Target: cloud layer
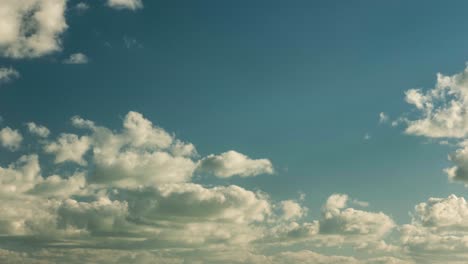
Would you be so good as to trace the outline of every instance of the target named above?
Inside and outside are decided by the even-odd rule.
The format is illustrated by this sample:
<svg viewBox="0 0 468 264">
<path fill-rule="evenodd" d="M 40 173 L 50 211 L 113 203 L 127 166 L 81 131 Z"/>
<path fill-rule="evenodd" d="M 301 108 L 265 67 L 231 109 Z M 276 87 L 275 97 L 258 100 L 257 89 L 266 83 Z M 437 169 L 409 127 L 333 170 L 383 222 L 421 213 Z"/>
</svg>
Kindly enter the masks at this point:
<svg viewBox="0 0 468 264">
<path fill-rule="evenodd" d="M 432 198 L 416 206 L 411 223 L 399 225 L 388 215 L 383 212 L 361 209 L 369 204 L 353 199 L 345 194 L 332 194 L 324 203 L 322 208 L 306 208 L 301 199 L 275 200 L 266 193 L 228 184 L 211 186 L 195 182 L 196 174 L 203 178 L 218 177 L 222 179 L 235 176 L 246 177 L 268 177 L 273 171 L 273 164 L 267 159 L 254 159 L 233 150 L 200 157 L 193 144 L 178 139 L 137 112 L 129 112 L 123 119 L 121 129 L 112 129 L 78 116 L 70 118 L 75 133 L 63 132 L 51 138 L 48 128 L 29 122 L 25 127 L 31 134 L 25 139 L 37 142 L 39 153 L 29 153 L 13 135 L 21 135 L 21 131 L 7 127 L 2 130 L 6 135 L 2 141 L 9 150 L 16 150 L 18 161 L 0 165 L 0 260 L 34 263 L 61 262 L 77 263 L 87 259 L 98 263 L 154 263 L 155 259 L 163 263 L 353 263 L 411 263 L 432 259 L 431 253 L 435 250 L 442 255 L 450 255 L 453 262 L 464 258 L 464 244 L 468 224 L 464 221 L 468 212 L 466 202 L 462 197 Z M 320 217 L 313 219 L 308 216 L 311 211 L 320 212 Z M 343 249 L 352 248 L 360 252 L 358 257 Z"/>
</svg>

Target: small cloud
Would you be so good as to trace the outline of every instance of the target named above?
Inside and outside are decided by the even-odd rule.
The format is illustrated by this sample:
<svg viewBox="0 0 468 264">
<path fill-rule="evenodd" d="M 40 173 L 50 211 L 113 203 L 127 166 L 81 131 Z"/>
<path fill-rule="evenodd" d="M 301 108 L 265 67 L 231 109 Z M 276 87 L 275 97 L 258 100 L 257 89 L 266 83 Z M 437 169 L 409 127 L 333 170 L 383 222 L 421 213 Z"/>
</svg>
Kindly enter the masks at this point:
<svg viewBox="0 0 468 264">
<path fill-rule="evenodd" d="M 50 131 L 47 127 L 39 125 L 33 122 L 30 122 L 25 125 L 27 126 L 30 133 L 37 136 L 44 138 L 48 137 L 50 133 Z"/>
<path fill-rule="evenodd" d="M 80 13 L 82 13 L 88 10 L 91 7 L 86 3 L 85 2 L 81 2 L 75 5 L 75 10 L 79 12 Z"/>
<path fill-rule="evenodd" d="M 368 133 L 367 132 L 364 136 L 364 140 L 370 140 L 371 139 L 371 135 Z"/>
<path fill-rule="evenodd" d="M 73 53 L 75 54 L 71 54 L 70 57 L 64 60 L 63 63 L 68 64 L 85 64 L 89 62 L 89 59 L 85 54 L 81 53 Z"/>
<path fill-rule="evenodd" d="M 356 200 L 358 199 L 354 199 L 350 201 L 352 202 L 351 203 L 360 207 L 368 207 L 369 205 L 369 203 L 364 201 Z"/>
<path fill-rule="evenodd" d="M 10 67 L 8 68 L 4 67 L 0 67 L 0 84 L 3 83 L 9 82 L 15 79 L 19 78 L 20 74 L 14 69 Z"/>
<path fill-rule="evenodd" d="M 128 37 L 129 36 L 124 36 L 123 39 L 125 47 L 128 49 L 135 47 L 138 48 L 143 48 L 143 45 L 140 43 L 134 38 Z"/>
<path fill-rule="evenodd" d="M 120 10 L 124 9 L 128 9 L 133 11 L 143 8 L 143 4 L 141 0 L 108 0 L 107 3 L 108 6 L 115 9 L 120 9 Z"/>
<path fill-rule="evenodd" d="M 389 121 L 389 117 L 386 113 L 382 112 L 379 115 L 379 123 L 384 124 L 382 123 L 387 123 Z"/>
</svg>

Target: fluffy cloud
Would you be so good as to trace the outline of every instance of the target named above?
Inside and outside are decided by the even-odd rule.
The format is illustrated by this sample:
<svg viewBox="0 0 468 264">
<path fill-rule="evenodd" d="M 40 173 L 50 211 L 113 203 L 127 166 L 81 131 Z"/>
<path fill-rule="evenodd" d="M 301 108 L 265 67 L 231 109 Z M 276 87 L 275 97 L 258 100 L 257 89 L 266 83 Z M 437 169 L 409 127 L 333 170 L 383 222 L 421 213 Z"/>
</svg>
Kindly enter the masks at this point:
<svg viewBox="0 0 468 264">
<path fill-rule="evenodd" d="M 80 137 L 74 134 L 61 134 L 57 141 L 49 143 L 43 147 L 45 152 L 55 154 L 55 163 L 60 163 L 68 161 L 74 162 L 81 165 L 85 165 L 86 161 L 83 159 L 83 155 L 87 152 L 90 146 L 90 139 L 86 136 L 82 136 Z"/>
<path fill-rule="evenodd" d="M 8 82 L 19 77 L 20 76 L 18 72 L 14 69 L 10 67 L 11 68 L 0 67 L 0 83 L 3 83 Z"/>
<path fill-rule="evenodd" d="M 16 130 L 14 130 L 8 127 L 6 127 L 1 130 L 0 131 L 0 143 L 3 147 L 7 148 L 12 151 L 16 151 L 20 146 L 23 139 L 22 135 Z"/>
<path fill-rule="evenodd" d="M 282 217 L 287 220 L 299 218 L 303 217 L 307 212 L 307 208 L 303 208 L 301 205 L 294 201 L 291 200 L 281 201 L 280 205 L 282 212 Z"/>
<path fill-rule="evenodd" d="M 325 202 L 317 220 L 307 216 L 308 208 L 303 205 L 305 199 L 276 201 L 261 191 L 252 191 L 236 185 L 211 186 L 192 182 L 193 174 L 198 170 L 222 177 L 237 175 L 245 176 L 273 172 L 272 163 L 265 159 L 254 160 L 234 151 L 200 158 L 193 144 L 181 140 L 156 125 L 137 112 L 130 112 L 123 119 L 121 129 L 111 129 L 77 116 L 71 119 L 72 125 L 80 130 L 76 134 L 62 133 L 55 140 L 33 137 L 42 148 L 34 148 L 53 155 L 53 162 L 36 154 L 27 154 L 6 166 L 0 166 L 0 261 L 34 263 L 93 261 L 101 263 L 151 263 L 157 260 L 161 263 L 341 263 L 404 263 L 411 256 L 423 264 L 432 259 L 431 249 L 446 255 L 454 253 L 453 260 L 462 259 L 465 251 L 468 209 L 464 199 L 454 196 L 443 199 L 432 199 L 417 206 L 411 224 L 398 227 L 390 217 L 384 213 L 355 209 L 353 205 L 367 207 L 367 203 L 352 199 L 344 194 L 333 194 Z M 27 126 L 34 133 L 45 136 L 36 124 Z M 349 256 L 351 246 L 360 251 L 359 256 Z M 392 231 L 396 232 L 393 237 L 387 235 Z"/>
<path fill-rule="evenodd" d="M 199 167 L 199 171 L 210 173 L 218 177 L 223 178 L 228 178 L 234 176 L 239 176 L 244 177 L 255 176 L 261 174 L 271 174 L 274 172 L 273 167 L 271 163 L 268 159 L 252 159 L 240 153 L 230 150 L 232 151 L 225 152 L 219 155 L 210 155 L 201 160 Z"/>
<path fill-rule="evenodd" d="M 26 124 L 29 131 L 31 133 L 37 136 L 44 138 L 48 137 L 50 133 L 50 131 L 47 127 L 39 125 L 33 122 L 30 122 Z"/>
<path fill-rule="evenodd" d="M 402 226 L 401 231 L 401 240 L 404 247 L 412 254 L 419 258 L 432 258 L 435 263 L 450 263 L 450 261 L 459 261 L 466 260 L 467 256 L 466 251 L 468 248 L 468 223 L 467 219 L 468 211 L 468 206 L 466 200 L 462 197 L 458 197 L 453 194 L 446 198 L 431 198 L 426 202 L 418 204 L 415 208 L 412 224 Z"/>
<path fill-rule="evenodd" d="M 65 14 L 66 0 L 26 0 L 22 1 L 12 0 L 4 0 L 0 5 L 0 41 L 0 54 L 7 57 L 16 58 L 39 57 L 61 49 L 60 36 L 65 30 L 67 26 L 65 19 Z"/>
<path fill-rule="evenodd" d="M 141 0 L 108 0 L 107 3 L 108 6 L 117 9 L 124 9 L 135 10 L 143 8 L 143 4 Z"/>
<path fill-rule="evenodd" d="M 334 194 L 328 198 L 327 202 L 325 205 L 323 213 L 323 219 L 320 220 L 320 233 L 329 234 L 335 234 L 356 235 L 369 236 L 379 238 L 389 232 L 395 225 L 392 219 L 388 216 L 381 212 L 376 213 L 353 209 L 354 208 L 345 208 L 348 201 L 348 195 Z"/>
<path fill-rule="evenodd" d="M 63 63 L 68 64 L 85 64 L 89 62 L 89 59 L 85 54 L 81 53 L 73 53 L 75 54 L 71 54 L 68 58 L 63 61 Z"/>
<path fill-rule="evenodd" d="M 408 121 L 406 133 L 434 138 L 445 138 L 443 137 L 462 138 L 468 135 L 468 66 L 463 72 L 450 76 L 446 76 L 442 74 L 437 74 L 437 81 L 435 87 L 427 91 L 419 89 L 411 89 L 405 92 L 407 102 L 415 107 L 420 114 L 418 119 Z"/>
</svg>

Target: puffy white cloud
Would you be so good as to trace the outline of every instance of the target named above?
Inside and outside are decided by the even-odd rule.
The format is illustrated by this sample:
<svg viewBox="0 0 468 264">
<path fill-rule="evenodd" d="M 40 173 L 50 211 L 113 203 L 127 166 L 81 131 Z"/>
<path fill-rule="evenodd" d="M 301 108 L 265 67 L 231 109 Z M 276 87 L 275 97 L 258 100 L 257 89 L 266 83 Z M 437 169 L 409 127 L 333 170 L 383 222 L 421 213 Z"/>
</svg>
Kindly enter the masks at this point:
<svg viewBox="0 0 468 264">
<path fill-rule="evenodd" d="M 4 67 L 0 67 L 0 83 L 3 83 L 8 82 L 19 77 L 20 75 L 16 70 L 10 67 L 8 68 Z"/>
<path fill-rule="evenodd" d="M 232 150 L 231 151 L 225 152 L 219 155 L 214 155 L 212 154 L 204 158 L 200 161 L 199 168 L 200 171 L 210 173 L 218 177 L 223 178 L 228 178 L 234 176 L 239 176 L 244 177 L 255 176 L 261 174 L 272 174 L 274 171 L 272 164 L 268 159 L 251 159 L 245 155 Z"/>
<path fill-rule="evenodd" d="M 466 200 L 462 197 L 451 195 L 446 198 L 430 198 L 427 202 L 421 203 L 416 206 L 413 215 L 412 223 L 401 226 L 401 242 L 407 251 L 421 262 L 431 259 L 435 263 L 449 263 L 466 260 L 467 257 L 466 250 L 468 250 L 468 223 L 467 219 L 468 211 L 468 206 Z"/>
<path fill-rule="evenodd" d="M 29 132 L 37 136 L 44 138 L 48 137 L 50 133 L 50 131 L 47 127 L 39 125 L 33 122 L 29 122 L 25 125 L 27 125 Z"/>
<path fill-rule="evenodd" d="M 71 54 L 68 58 L 63 61 L 63 63 L 68 64 L 87 64 L 89 61 L 89 59 L 85 54 L 81 53 L 73 53 L 75 54 Z"/>
<path fill-rule="evenodd" d="M 6 168 L 0 167 L 0 189 L 2 193 L 13 193 L 18 192 L 20 193 L 29 190 L 37 183 L 42 179 L 40 175 L 40 168 L 38 159 L 38 155 L 29 155 L 25 156 L 22 156 L 17 162 L 10 165 Z"/>
<path fill-rule="evenodd" d="M 117 9 L 126 9 L 135 10 L 143 8 L 143 4 L 141 0 L 108 0 L 107 3 L 108 6 Z"/>
<path fill-rule="evenodd" d="M 7 57 L 16 58 L 37 57 L 42 56 L 61 49 L 60 36 L 65 30 L 67 26 L 65 19 L 65 14 L 66 0 L 3 0 L 0 4 L 0 40 L 0 54 Z"/>
<path fill-rule="evenodd" d="M 78 163 L 76 164 L 85 165 L 86 161 L 83 159 L 83 155 L 89 150 L 90 144 L 90 139 L 86 136 L 82 136 L 80 137 L 74 134 L 61 134 L 57 141 L 48 143 L 44 147 L 44 151 L 55 155 L 55 163 L 60 163 L 68 161 Z"/>
<path fill-rule="evenodd" d="M 406 92 L 406 101 L 410 104 L 414 106 L 420 115 L 417 119 L 408 121 L 406 133 L 434 138 L 442 138 L 446 137 L 461 138 L 467 136 L 468 130 L 468 67 L 463 72 L 450 76 L 448 76 L 438 73 L 436 85 L 433 89 L 426 91 L 419 89 L 411 89 Z"/>
<path fill-rule="evenodd" d="M 354 235 L 368 236 L 380 238 L 391 230 L 395 225 L 394 221 L 388 216 L 381 212 L 377 213 L 369 212 L 346 207 L 348 200 L 348 195 L 335 194 L 330 196 L 324 207 L 323 215 L 323 219 L 320 220 L 320 233 L 327 234 Z"/>
<path fill-rule="evenodd" d="M 287 220 L 299 218 L 303 217 L 307 212 L 307 208 L 302 207 L 301 205 L 296 202 L 292 200 L 285 200 L 287 201 L 282 201 L 280 204 L 282 212 L 282 217 Z"/>
<path fill-rule="evenodd" d="M 16 130 L 14 130 L 9 127 L 6 127 L 1 130 L 0 131 L 0 143 L 3 147 L 7 148 L 12 151 L 16 151 L 20 146 L 23 139 L 22 135 Z"/>
</svg>

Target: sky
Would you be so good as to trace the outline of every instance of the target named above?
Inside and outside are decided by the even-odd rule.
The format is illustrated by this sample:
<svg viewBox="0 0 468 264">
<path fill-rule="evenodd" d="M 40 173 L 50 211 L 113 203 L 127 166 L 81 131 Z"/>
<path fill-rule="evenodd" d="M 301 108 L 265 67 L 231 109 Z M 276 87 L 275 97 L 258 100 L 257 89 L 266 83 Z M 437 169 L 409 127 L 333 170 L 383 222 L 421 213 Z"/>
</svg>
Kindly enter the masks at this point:
<svg viewBox="0 0 468 264">
<path fill-rule="evenodd" d="M 0 7 L 0 263 L 342 263 L 466 263 L 468 259 L 468 205 L 465 199 L 468 175 L 468 38 L 465 34 L 467 1 L 425 1 L 247 0 L 233 1 L 205 0 L 1 0 Z"/>
</svg>

